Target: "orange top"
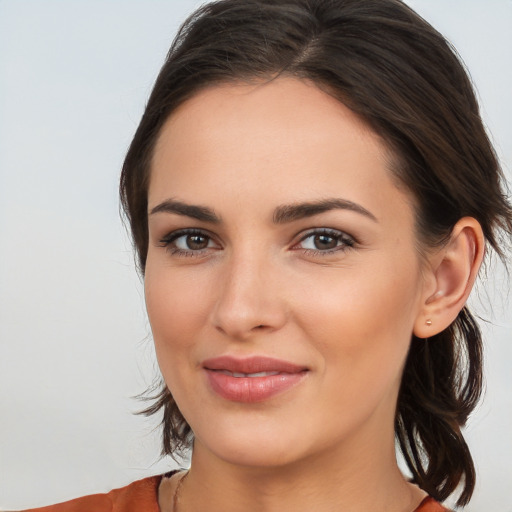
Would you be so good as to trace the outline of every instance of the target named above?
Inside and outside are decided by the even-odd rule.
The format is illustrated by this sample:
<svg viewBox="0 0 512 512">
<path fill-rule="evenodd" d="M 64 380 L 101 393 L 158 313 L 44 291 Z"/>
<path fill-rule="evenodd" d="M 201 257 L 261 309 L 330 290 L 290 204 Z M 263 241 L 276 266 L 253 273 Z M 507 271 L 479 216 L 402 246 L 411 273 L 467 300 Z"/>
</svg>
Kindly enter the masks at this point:
<svg viewBox="0 0 512 512">
<path fill-rule="evenodd" d="M 113 490 L 105 494 L 95 494 L 75 499 L 62 503 L 34 509 L 30 509 L 24 512 L 160 512 L 158 501 L 158 489 L 162 476 L 158 475 L 133 482 L 127 486 L 122 488 Z"/>
<path fill-rule="evenodd" d="M 62 503 L 34 509 L 27 510 L 24 512 L 160 512 L 158 504 L 158 488 L 163 476 L 153 476 L 132 483 L 125 487 L 113 490 L 106 494 L 96 494 L 75 499 Z M 444 507 L 432 498 L 426 497 L 414 512 L 449 512 Z"/>
</svg>

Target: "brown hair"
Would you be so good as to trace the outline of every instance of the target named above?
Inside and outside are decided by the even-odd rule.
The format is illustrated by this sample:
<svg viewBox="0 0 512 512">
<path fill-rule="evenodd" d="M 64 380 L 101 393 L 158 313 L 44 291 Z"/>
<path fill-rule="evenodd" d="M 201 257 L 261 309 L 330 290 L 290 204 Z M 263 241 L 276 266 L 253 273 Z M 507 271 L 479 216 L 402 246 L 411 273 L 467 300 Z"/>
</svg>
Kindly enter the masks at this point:
<svg viewBox="0 0 512 512">
<path fill-rule="evenodd" d="M 503 177 L 480 117 L 478 105 L 470 81 L 452 46 L 433 28 L 400 0 L 224 0 L 201 7 L 182 26 L 164 63 L 126 157 L 121 175 L 121 202 L 130 224 L 140 270 L 144 273 L 148 243 L 147 192 L 153 147 L 163 124 L 176 107 L 207 86 L 221 82 L 269 80 L 282 74 L 310 80 L 360 115 L 386 142 L 397 159 L 393 173 L 416 198 L 417 233 L 421 245 L 432 246 L 444 243 L 457 220 L 467 215 L 479 220 L 489 245 L 503 258 L 512 229 L 512 208 L 505 194 Z M 395 431 L 398 444 L 416 483 L 441 502 L 462 483 L 458 505 L 469 503 L 475 484 L 475 468 L 461 430 L 480 397 L 482 385 L 482 347 L 480 330 L 466 306 L 449 328 L 426 341 L 412 338 L 397 405 Z M 192 443 L 192 433 L 165 384 L 153 405 L 145 410 L 148 415 L 163 409 L 163 454 L 175 454 Z"/>
</svg>

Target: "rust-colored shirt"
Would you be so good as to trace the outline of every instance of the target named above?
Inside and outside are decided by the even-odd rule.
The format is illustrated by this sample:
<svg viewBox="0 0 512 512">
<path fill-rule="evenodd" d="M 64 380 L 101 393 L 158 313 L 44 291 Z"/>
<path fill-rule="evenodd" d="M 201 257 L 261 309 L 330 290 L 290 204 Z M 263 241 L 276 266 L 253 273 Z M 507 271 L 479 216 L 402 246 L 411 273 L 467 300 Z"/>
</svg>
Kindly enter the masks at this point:
<svg viewBox="0 0 512 512">
<path fill-rule="evenodd" d="M 154 476 L 137 481 L 125 487 L 113 490 L 105 494 L 96 494 L 75 499 L 62 503 L 34 509 L 27 510 L 24 512 L 160 512 L 158 504 L 158 488 L 163 476 Z M 443 506 L 431 498 L 427 497 L 414 512 L 449 512 Z"/>
</svg>

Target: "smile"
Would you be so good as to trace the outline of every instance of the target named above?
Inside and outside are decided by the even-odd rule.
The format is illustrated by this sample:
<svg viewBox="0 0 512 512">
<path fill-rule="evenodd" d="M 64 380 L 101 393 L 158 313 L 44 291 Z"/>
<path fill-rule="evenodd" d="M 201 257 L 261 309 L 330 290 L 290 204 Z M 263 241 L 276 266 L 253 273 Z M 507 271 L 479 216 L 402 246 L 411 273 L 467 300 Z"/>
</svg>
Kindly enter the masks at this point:
<svg viewBox="0 0 512 512">
<path fill-rule="evenodd" d="M 247 373 L 235 372 L 231 372 L 227 370 L 217 370 L 224 374 L 232 377 L 239 378 L 245 378 L 266 377 L 280 374 L 280 372 L 267 372 Z"/>
<path fill-rule="evenodd" d="M 208 385 L 213 392 L 224 399 L 231 401 L 249 403 L 265 401 L 294 387 L 302 381 L 308 372 L 307 368 L 290 362 L 264 357 L 255 357 L 240 359 L 227 356 L 211 359 L 203 361 L 203 368 L 206 374 Z"/>
</svg>

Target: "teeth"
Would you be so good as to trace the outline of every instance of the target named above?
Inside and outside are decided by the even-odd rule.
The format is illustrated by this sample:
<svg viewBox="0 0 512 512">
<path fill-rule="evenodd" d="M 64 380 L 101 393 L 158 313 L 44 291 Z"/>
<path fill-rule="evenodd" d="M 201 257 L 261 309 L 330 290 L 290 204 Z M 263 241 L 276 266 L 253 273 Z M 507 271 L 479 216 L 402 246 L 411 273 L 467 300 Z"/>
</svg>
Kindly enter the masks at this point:
<svg viewBox="0 0 512 512">
<path fill-rule="evenodd" d="M 278 375 L 280 374 L 280 372 L 274 371 L 265 372 L 249 373 L 232 372 L 225 370 L 221 372 L 223 373 L 230 376 L 238 378 L 245 378 L 262 377 Z"/>
</svg>

